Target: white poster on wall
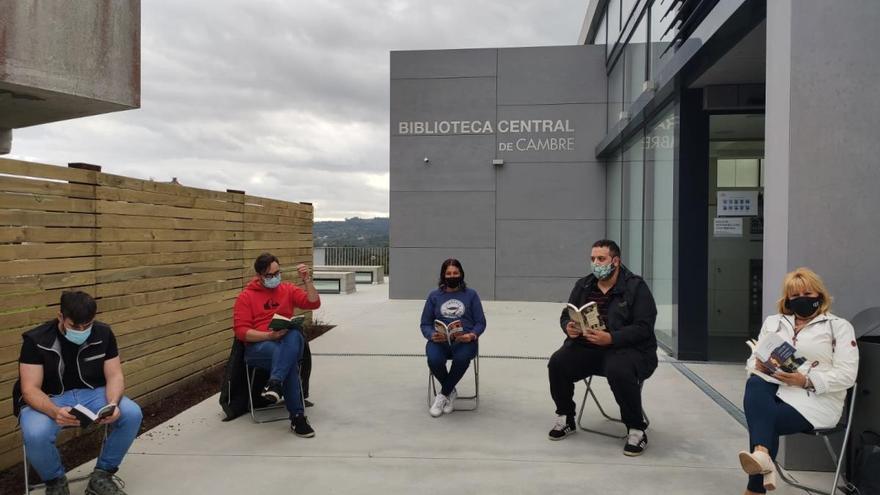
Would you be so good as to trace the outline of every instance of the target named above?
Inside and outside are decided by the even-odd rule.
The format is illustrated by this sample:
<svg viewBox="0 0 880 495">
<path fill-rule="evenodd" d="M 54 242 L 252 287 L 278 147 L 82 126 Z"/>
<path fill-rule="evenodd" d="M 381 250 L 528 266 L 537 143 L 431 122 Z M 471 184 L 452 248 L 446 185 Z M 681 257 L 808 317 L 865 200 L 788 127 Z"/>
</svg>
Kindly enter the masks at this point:
<svg viewBox="0 0 880 495">
<path fill-rule="evenodd" d="M 742 237 L 743 233 L 743 222 L 741 217 L 735 218 L 716 218 L 714 220 L 714 226 L 713 233 L 714 237 Z"/>
<path fill-rule="evenodd" d="M 758 216 L 758 190 L 743 190 L 729 191 L 717 191 L 717 216 Z"/>
</svg>

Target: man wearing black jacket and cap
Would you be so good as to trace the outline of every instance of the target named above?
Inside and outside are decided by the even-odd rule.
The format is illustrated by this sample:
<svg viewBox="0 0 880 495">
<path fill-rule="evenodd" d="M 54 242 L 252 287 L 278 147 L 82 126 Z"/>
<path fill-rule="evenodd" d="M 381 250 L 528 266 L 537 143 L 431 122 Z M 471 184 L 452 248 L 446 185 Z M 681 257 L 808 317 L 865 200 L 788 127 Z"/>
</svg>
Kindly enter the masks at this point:
<svg viewBox="0 0 880 495">
<path fill-rule="evenodd" d="M 603 239 L 594 243 L 591 250 L 591 273 L 576 282 L 569 299 L 570 304 L 580 307 L 591 301 L 597 304 L 599 316 L 608 331 L 590 331 L 583 336 L 579 325 L 570 319 L 567 309 L 562 310 L 560 325 L 566 336 L 563 346 L 551 356 L 548 366 L 551 395 L 556 405 L 557 423 L 549 433 L 550 440 L 560 440 L 577 431 L 575 420 L 574 383 L 594 375 L 605 376 L 620 408 L 622 420 L 629 430 L 623 454 L 630 456 L 639 456 L 647 446 L 646 425 L 642 411 L 641 383 L 652 375 L 657 366 L 657 346 L 654 329 L 657 312 L 653 296 L 643 279 L 629 271 L 621 262 L 619 246 L 613 241 Z"/>
</svg>

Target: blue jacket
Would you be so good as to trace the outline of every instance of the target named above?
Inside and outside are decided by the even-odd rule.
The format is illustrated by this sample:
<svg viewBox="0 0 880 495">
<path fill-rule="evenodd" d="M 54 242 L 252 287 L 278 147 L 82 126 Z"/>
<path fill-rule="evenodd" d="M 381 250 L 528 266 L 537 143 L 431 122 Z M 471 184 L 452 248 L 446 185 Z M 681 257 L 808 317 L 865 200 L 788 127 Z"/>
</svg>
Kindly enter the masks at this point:
<svg viewBox="0 0 880 495">
<path fill-rule="evenodd" d="M 483 333 L 486 327 L 486 321 L 480 299 L 476 291 L 469 288 L 452 292 L 446 292 L 439 288 L 432 291 L 427 297 L 421 318 L 420 327 L 425 338 L 429 340 L 434 332 L 434 320 L 440 320 L 448 324 L 456 320 L 461 320 L 464 331 L 474 333 L 479 336 Z"/>
</svg>

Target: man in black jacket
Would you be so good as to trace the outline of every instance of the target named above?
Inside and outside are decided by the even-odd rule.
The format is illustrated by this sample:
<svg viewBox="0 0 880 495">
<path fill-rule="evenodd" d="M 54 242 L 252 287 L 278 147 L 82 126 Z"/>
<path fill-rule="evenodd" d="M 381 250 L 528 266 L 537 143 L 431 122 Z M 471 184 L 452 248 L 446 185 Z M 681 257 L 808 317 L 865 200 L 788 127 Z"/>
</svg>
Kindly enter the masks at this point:
<svg viewBox="0 0 880 495">
<path fill-rule="evenodd" d="M 28 460 L 46 484 L 46 495 L 69 495 L 68 482 L 55 443 L 58 432 L 64 427 L 79 427 L 81 423 L 71 410 L 76 406 L 82 406 L 94 413 L 112 404 L 112 413 L 97 422 L 108 425 L 110 431 L 86 489 L 86 495 L 124 495 L 114 476 L 122 460 L 137 434 L 142 420 L 142 411 L 133 401 L 123 396 L 124 384 L 123 373 L 115 338 L 109 326 L 95 319 L 97 308 L 95 300 L 84 291 L 62 293 L 58 318 L 47 322 L 23 334 L 23 343 L 19 360 L 19 379 L 13 390 L 14 412 L 19 419 Z"/>
<path fill-rule="evenodd" d="M 567 309 L 562 310 L 560 325 L 566 336 L 563 346 L 552 355 L 548 364 L 551 395 L 556 405 L 557 423 L 549 433 L 550 440 L 560 440 L 577 431 L 575 420 L 574 383 L 593 375 L 605 376 L 620 408 L 622 420 L 629 430 L 623 454 L 630 456 L 641 455 L 647 444 L 646 425 L 642 411 L 640 384 L 653 373 L 657 366 L 656 342 L 654 327 L 657 311 L 653 296 L 643 279 L 629 271 L 621 262 L 619 246 L 612 240 L 600 240 L 593 244 L 591 251 L 591 274 L 576 281 L 568 302 L 579 308 L 591 301 L 597 304 L 600 319 L 608 330 L 582 332 L 580 326 L 570 319 Z"/>
</svg>

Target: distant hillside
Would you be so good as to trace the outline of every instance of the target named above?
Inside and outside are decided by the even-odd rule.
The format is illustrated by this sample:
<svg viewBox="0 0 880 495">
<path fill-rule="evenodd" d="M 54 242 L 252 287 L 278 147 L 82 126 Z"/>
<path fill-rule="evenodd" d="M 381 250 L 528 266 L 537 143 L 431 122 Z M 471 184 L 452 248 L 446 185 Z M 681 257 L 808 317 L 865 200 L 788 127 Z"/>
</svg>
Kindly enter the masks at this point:
<svg viewBox="0 0 880 495">
<path fill-rule="evenodd" d="M 313 228 L 314 236 L 314 246 L 319 247 L 347 246 L 368 247 L 387 247 L 389 243 L 389 218 L 376 218 L 370 219 L 350 218 L 343 221 L 316 221 Z"/>
</svg>

